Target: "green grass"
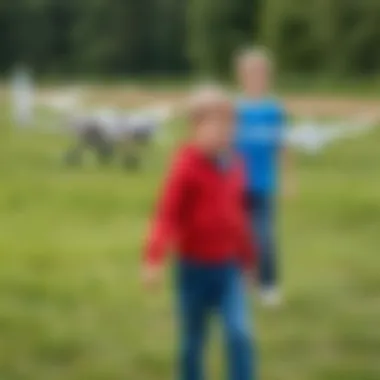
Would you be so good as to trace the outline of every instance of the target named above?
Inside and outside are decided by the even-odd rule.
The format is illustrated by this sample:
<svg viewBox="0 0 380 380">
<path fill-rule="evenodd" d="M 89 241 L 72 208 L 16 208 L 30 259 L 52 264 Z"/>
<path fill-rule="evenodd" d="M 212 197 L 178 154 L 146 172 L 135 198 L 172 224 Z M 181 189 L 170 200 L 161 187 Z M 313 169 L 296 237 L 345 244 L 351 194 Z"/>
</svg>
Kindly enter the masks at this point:
<svg viewBox="0 0 380 380">
<path fill-rule="evenodd" d="M 142 289 L 139 279 L 142 241 L 149 216 L 170 149 L 158 148 L 152 153 L 143 172 L 129 175 L 118 167 L 100 168 L 90 163 L 84 168 L 64 168 L 59 158 L 66 144 L 61 136 L 24 132 L 11 132 L 4 108 L 0 120 L 0 380 L 174 380 L 176 331 L 169 287 L 150 295 Z M 319 157 L 298 156 L 299 197 L 282 204 L 280 227 L 283 274 L 286 304 L 276 312 L 265 310 L 255 304 L 255 333 L 260 351 L 262 380 L 378 380 L 380 376 L 380 255 L 380 178 L 378 164 L 380 160 L 380 132 L 375 132 L 370 135 L 337 144 Z M 210 359 L 211 380 L 218 380 L 223 372 L 219 334 L 217 329 Z"/>
</svg>

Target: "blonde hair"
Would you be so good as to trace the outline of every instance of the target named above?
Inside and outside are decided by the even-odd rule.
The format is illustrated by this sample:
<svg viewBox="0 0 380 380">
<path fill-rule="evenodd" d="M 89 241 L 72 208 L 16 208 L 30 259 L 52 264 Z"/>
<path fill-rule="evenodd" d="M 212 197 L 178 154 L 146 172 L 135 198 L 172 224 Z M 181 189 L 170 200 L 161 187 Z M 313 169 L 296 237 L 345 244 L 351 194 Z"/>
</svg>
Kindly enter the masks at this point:
<svg viewBox="0 0 380 380">
<path fill-rule="evenodd" d="M 204 85 L 192 91 L 187 102 L 187 114 L 190 121 L 197 124 L 200 121 L 208 114 L 215 111 L 227 113 L 225 114 L 232 116 L 234 112 L 233 104 L 231 98 L 225 90 L 219 86 L 215 85 Z"/>
<path fill-rule="evenodd" d="M 246 48 L 237 53 L 236 60 L 236 65 L 239 66 L 246 65 L 244 64 L 255 62 L 263 62 L 271 68 L 273 68 L 273 61 L 272 56 L 268 49 L 264 47 L 259 46 L 251 48 Z"/>
</svg>

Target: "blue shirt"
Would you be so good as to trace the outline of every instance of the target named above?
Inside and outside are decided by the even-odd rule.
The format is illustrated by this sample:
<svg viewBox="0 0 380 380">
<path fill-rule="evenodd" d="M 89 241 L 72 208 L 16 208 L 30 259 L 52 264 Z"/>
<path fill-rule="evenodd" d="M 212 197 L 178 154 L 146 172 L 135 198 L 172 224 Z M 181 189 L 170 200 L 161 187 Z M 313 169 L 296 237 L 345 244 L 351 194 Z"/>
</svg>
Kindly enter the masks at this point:
<svg viewBox="0 0 380 380">
<path fill-rule="evenodd" d="M 244 160 L 247 180 L 248 191 L 253 191 L 268 194 L 274 193 L 277 188 L 278 162 L 278 158 L 282 143 L 286 118 L 284 110 L 281 104 L 275 99 L 268 98 L 259 100 L 251 100 L 245 99 L 239 100 L 236 106 L 237 112 L 237 122 L 235 140 L 235 148 Z"/>
</svg>

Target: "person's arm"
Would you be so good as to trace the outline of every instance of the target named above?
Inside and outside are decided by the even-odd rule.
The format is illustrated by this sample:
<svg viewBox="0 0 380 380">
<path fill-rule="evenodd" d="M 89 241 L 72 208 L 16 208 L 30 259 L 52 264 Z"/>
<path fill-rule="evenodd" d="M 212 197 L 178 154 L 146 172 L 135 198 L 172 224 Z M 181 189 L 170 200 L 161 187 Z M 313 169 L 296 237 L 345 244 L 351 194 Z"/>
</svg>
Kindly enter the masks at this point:
<svg viewBox="0 0 380 380">
<path fill-rule="evenodd" d="M 184 157 L 178 157 L 175 161 L 166 181 L 164 188 L 158 203 L 156 214 L 153 220 L 150 232 L 148 236 L 144 260 L 145 265 L 152 266 L 160 266 L 162 263 L 170 245 L 175 237 L 179 219 L 179 215 L 184 203 L 185 195 L 187 189 L 189 165 Z"/>
<path fill-rule="evenodd" d="M 283 190 L 286 197 L 293 197 L 296 192 L 296 182 L 294 170 L 295 165 L 294 163 L 295 159 L 295 155 L 293 151 L 292 151 L 290 147 L 282 147 L 281 158 L 282 171 L 283 181 Z"/>
<path fill-rule="evenodd" d="M 282 190 L 286 197 L 291 197 L 295 195 L 296 187 L 296 182 L 294 169 L 295 167 L 295 156 L 294 152 L 287 142 L 286 140 L 288 125 L 288 117 L 285 111 L 282 111 L 280 118 L 282 119 L 280 121 L 282 130 L 281 139 L 281 155 L 280 159 L 282 180 L 283 188 Z"/>
<path fill-rule="evenodd" d="M 240 263 L 244 272 L 253 273 L 257 263 L 257 243 L 256 236 L 255 232 L 251 226 L 246 194 L 245 191 L 246 186 L 245 185 L 246 181 L 243 169 L 242 171 L 242 180 L 241 195 L 239 204 L 240 212 L 239 240 L 239 247 L 238 251 Z"/>
<path fill-rule="evenodd" d="M 245 273 L 253 273 L 255 269 L 257 262 L 257 244 L 254 231 L 250 227 L 249 220 L 246 212 L 242 212 L 242 220 L 240 233 L 239 240 L 239 260 L 242 268 Z"/>
</svg>

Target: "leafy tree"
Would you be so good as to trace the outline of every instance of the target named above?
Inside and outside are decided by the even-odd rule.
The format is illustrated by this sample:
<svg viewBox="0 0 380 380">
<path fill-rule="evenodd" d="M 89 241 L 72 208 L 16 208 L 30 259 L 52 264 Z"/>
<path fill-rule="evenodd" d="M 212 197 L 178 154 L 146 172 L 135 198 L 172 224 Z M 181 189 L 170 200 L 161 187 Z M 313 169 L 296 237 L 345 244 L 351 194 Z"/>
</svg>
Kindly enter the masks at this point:
<svg viewBox="0 0 380 380">
<path fill-rule="evenodd" d="M 254 42 L 257 32 L 259 8 L 260 3 L 249 0 L 190 0 L 188 14 L 189 38 L 189 56 L 194 67 L 200 71 L 208 74 L 225 75 L 230 72 L 231 59 L 235 51 L 239 48 L 245 45 L 250 45 Z"/>
</svg>

